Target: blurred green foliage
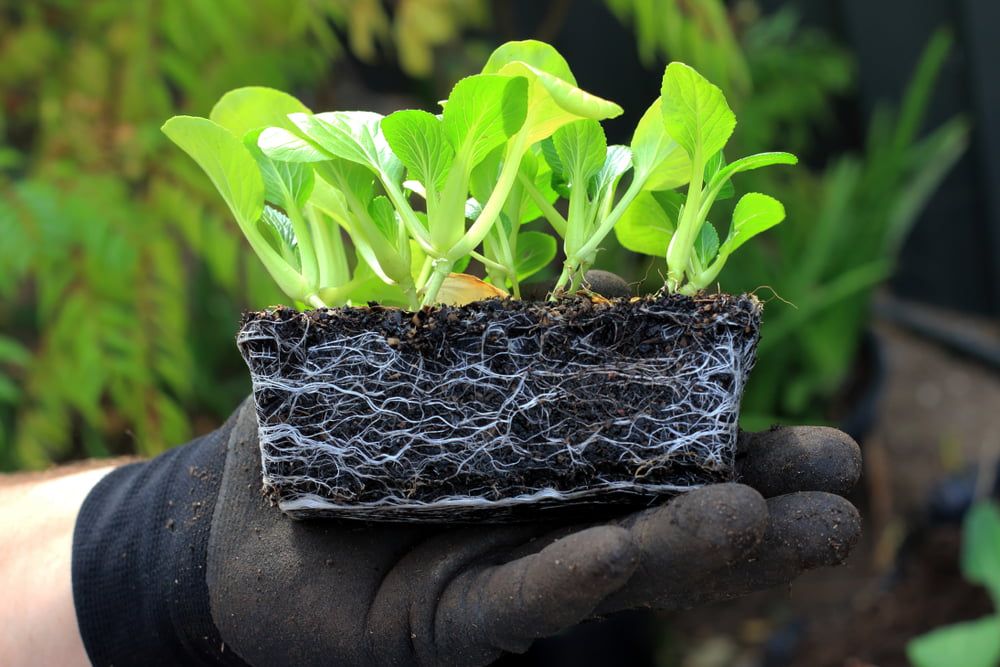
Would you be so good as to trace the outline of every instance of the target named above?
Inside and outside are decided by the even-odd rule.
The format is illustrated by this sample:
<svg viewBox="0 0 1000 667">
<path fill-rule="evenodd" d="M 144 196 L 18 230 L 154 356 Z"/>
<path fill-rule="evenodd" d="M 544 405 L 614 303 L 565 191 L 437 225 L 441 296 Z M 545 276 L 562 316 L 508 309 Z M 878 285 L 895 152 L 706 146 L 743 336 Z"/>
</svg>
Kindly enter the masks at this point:
<svg viewBox="0 0 1000 667">
<path fill-rule="evenodd" d="M 177 112 L 205 113 L 224 91 L 249 83 L 293 90 L 326 89 L 333 64 L 343 56 L 339 31 L 359 59 L 374 59 L 395 42 L 402 69 L 416 75 L 427 74 L 432 47 L 483 21 L 483 3 L 454 0 L 401 0 L 390 18 L 379 0 L 319 0 L 303 3 L 274 0 L 166 0 L 156 3 L 109 0 L 53 0 L 0 3 L 0 301 L 0 469 L 41 466 L 69 458 L 133 452 L 152 454 L 191 436 L 198 416 L 213 424 L 248 390 L 231 341 L 241 306 L 259 307 L 281 300 L 254 260 L 245 262 L 246 249 L 217 197 L 188 158 L 168 144 L 158 127 Z"/>
<path fill-rule="evenodd" d="M 948 32 L 940 31 L 930 40 L 899 109 L 881 108 L 873 117 L 862 152 L 836 156 L 820 171 L 801 170 L 784 176 L 780 184 L 767 174 L 750 174 L 743 186 L 750 190 L 780 187 L 792 224 L 783 226 L 732 261 L 721 283 L 730 292 L 769 289 L 778 297 L 770 300 L 766 290 L 760 296 L 769 300 L 756 367 L 743 404 L 743 426 L 756 430 L 777 422 L 814 421 L 846 417 L 851 408 L 844 389 L 858 370 L 854 363 L 869 320 L 871 293 L 891 274 L 902 243 L 927 201 L 967 147 L 969 131 L 965 119 L 956 117 L 921 137 L 927 103 L 941 67 L 950 51 L 951 40 Z"/>
<path fill-rule="evenodd" d="M 433 58 L 443 47 L 452 55 L 483 48 L 483 30 L 474 41 L 463 39 L 469 28 L 484 29 L 499 0 L 314 0 L 309 3 L 172 0 L 150 3 L 115 0 L 0 0 L 0 355 L 0 469 L 37 467 L 77 457 L 137 452 L 151 455 L 217 423 L 247 391 L 248 383 L 232 341 L 240 309 L 278 302 L 281 298 L 248 252 L 218 198 L 188 158 L 168 144 L 158 127 L 175 113 L 204 114 L 224 91 L 244 85 L 268 85 L 295 93 L 323 108 L 338 108 L 336 76 L 347 55 L 373 63 L 392 56 L 410 76 L 451 82 L 468 57 Z M 946 50 L 939 39 L 931 49 L 901 112 L 879 116 L 862 154 L 835 158 L 822 170 L 783 170 L 743 179 L 737 189 L 773 192 L 788 204 L 789 219 L 723 276 L 723 287 L 735 290 L 772 286 L 787 302 L 769 300 L 761 356 L 746 401 L 749 427 L 771 421 L 820 420 L 851 369 L 872 288 L 889 270 L 901 237 L 964 144 L 967 131 L 959 120 L 919 139 L 921 115 L 936 67 Z M 615 15 L 635 31 L 639 54 L 653 72 L 669 59 L 685 60 L 722 86 L 741 120 L 739 153 L 775 147 L 806 155 L 835 121 L 836 101 L 854 85 L 852 58 L 822 33 L 801 28 L 789 12 L 763 17 L 745 0 L 728 9 L 721 0 L 604 0 Z M 609 248 L 603 265 L 619 270 L 636 262 Z M 644 264 L 651 285 L 660 278 L 658 265 Z"/>
<path fill-rule="evenodd" d="M 753 291 L 767 302 L 758 359 L 742 405 L 742 426 L 755 431 L 776 423 L 837 421 L 852 409 L 845 391 L 856 370 L 854 361 L 869 321 L 871 293 L 891 274 L 902 242 L 926 203 L 967 146 L 969 129 L 964 118 L 955 118 L 922 135 L 925 112 L 939 72 L 951 49 L 951 35 L 942 29 L 931 38 L 899 110 L 882 107 L 873 118 L 862 152 L 834 156 L 820 169 L 800 165 L 794 169 L 752 172 L 736 180 L 738 192 L 772 192 L 786 204 L 788 221 L 748 244 L 742 256 L 733 258 L 720 277 L 721 287 L 730 292 Z M 765 17 L 756 14 L 752 3 L 740 2 L 728 15 L 716 0 L 608 0 L 623 20 L 635 20 L 641 52 L 648 58 L 681 58 L 732 87 L 731 102 L 740 119 L 738 154 L 774 149 L 810 156 L 816 142 L 836 121 L 837 100 L 854 84 L 854 67 L 850 56 L 819 31 L 802 28 L 790 9 Z M 662 280 L 663 262 L 654 262 L 646 271 L 651 288 Z M 670 30 L 662 23 L 665 15 L 672 17 Z"/>
</svg>

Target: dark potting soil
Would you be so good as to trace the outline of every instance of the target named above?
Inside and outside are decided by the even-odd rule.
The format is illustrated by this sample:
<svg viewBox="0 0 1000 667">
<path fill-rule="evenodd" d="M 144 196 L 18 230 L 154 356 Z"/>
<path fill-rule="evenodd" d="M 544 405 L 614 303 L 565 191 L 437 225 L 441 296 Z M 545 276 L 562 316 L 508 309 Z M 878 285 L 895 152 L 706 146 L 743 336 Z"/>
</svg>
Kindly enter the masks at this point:
<svg viewBox="0 0 1000 667">
<path fill-rule="evenodd" d="M 494 299 L 457 307 L 445 306 L 413 312 L 378 306 L 297 311 L 281 307 L 244 315 L 238 343 L 253 376 L 266 479 L 278 501 L 310 493 L 338 504 L 436 502 L 448 497 L 497 501 L 550 489 L 555 495 L 539 503 L 593 488 L 595 496 L 620 497 L 628 484 L 687 486 L 732 480 L 739 395 L 754 360 L 761 308 L 755 297 L 723 295 L 675 295 L 613 300 L 577 296 L 554 303 Z"/>
</svg>

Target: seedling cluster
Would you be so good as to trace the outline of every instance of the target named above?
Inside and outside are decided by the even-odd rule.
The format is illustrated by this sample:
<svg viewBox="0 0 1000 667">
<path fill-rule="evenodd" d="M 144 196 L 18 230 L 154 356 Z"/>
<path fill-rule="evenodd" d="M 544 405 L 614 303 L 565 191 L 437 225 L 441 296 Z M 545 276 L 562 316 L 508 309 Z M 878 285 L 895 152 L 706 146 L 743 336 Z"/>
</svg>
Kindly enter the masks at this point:
<svg viewBox="0 0 1000 667">
<path fill-rule="evenodd" d="M 207 119 L 181 115 L 168 120 L 162 130 L 200 165 L 219 191 L 256 254 L 282 290 L 301 307 L 323 307 L 375 301 L 414 309 L 439 303 L 460 303 L 509 292 L 519 298 L 521 282 L 553 261 L 559 252 L 557 238 L 522 226 L 543 217 L 561 241 L 565 260 L 551 298 L 577 290 L 612 228 L 623 245 L 633 251 L 665 257 L 668 291 L 692 294 L 713 284 L 730 255 L 749 239 L 782 221 L 785 209 L 775 198 L 759 193 L 746 193 L 738 202 L 724 240 L 707 218 L 715 201 L 733 194 L 731 179 L 737 173 L 769 165 L 796 163 L 795 155 L 779 152 L 757 154 L 727 163 L 722 153 L 737 124 L 721 90 L 684 63 L 667 65 L 660 94 L 638 123 L 629 146 L 608 146 L 600 121 L 621 115 L 622 107 L 580 89 L 567 63 L 552 46 L 535 40 L 505 43 L 493 53 L 480 73 L 457 82 L 438 114 L 406 109 L 386 116 L 364 111 L 313 113 L 295 98 L 273 89 L 254 87 L 234 90 L 222 97 Z M 487 283 L 461 273 L 473 258 L 485 267 Z"/>
</svg>

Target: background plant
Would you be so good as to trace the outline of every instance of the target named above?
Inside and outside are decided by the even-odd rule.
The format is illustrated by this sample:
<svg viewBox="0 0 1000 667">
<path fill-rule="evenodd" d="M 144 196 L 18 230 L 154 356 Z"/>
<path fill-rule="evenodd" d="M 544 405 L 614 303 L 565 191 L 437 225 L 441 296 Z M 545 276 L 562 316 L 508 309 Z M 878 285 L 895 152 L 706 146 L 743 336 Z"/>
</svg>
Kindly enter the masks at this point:
<svg viewBox="0 0 1000 667">
<path fill-rule="evenodd" d="M 429 0 L 400 0 L 391 18 L 378 0 L 323 0 L 309 3 L 167 0 L 158 3 L 102 2 L 0 2 L 0 317 L 0 469 L 43 466 L 53 460 L 136 451 L 152 454 L 189 437 L 202 417 L 212 424 L 246 392 L 245 372 L 232 349 L 232 331 L 241 306 L 276 303 L 278 295 L 256 262 L 245 262 L 245 249 L 216 196 L 190 161 L 171 146 L 158 130 L 164 119 L 179 110 L 207 110 L 224 91 L 250 82 L 278 87 L 328 90 L 331 67 L 346 56 L 337 33 L 344 32 L 355 57 L 375 61 L 396 46 L 402 67 L 416 75 L 426 74 L 432 47 L 485 18 L 484 3 Z"/>
<path fill-rule="evenodd" d="M 907 647 L 907 656 L 915 667 L 946 667 L 959 664 L 969 667 L 995 667 L 1000 664 L 1000 506 L 991 501 L 982 501 L 970 509 L 963 523 L 961 565 L 962 576 L 970 583 L 985 586 L 993 601 L 997 613 L 983 618 L 942 627 L 912 640 Z"/>
</svg>

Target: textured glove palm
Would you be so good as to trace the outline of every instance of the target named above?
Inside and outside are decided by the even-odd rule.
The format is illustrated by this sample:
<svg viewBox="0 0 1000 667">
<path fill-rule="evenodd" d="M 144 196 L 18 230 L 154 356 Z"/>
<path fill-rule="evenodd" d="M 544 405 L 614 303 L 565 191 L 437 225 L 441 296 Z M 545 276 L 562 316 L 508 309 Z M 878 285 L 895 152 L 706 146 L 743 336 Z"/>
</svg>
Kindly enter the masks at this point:
<svg viewBox="0 0 1000 667">
<path fill-rule="evenodd" d="M 597 525 L 432 526 L 290 521 L 261 497 L 255 418 L 249 401 L 231 423 L 226 459 L 208 543 L 207 580 L 213 618 L 223 640 L 245 660 L 256 665 L 296 664 L 381 665 L 486 665 L 505 651 L 524 651 L 534 639 L 555 634 L 588 618 L 631 608 L 679 609 L 786 583 L 806 569 L 842 562 L 860 534 L 857 510 L 839 495 L 852 487 L 861 469 L 858 448 L 848 437 L 832 429 L 807 427 L 778 429 L 741 438 L 740 472 L 743 484 L 718 484 L 682 495 L 661 506 Z"/>
</svg>

